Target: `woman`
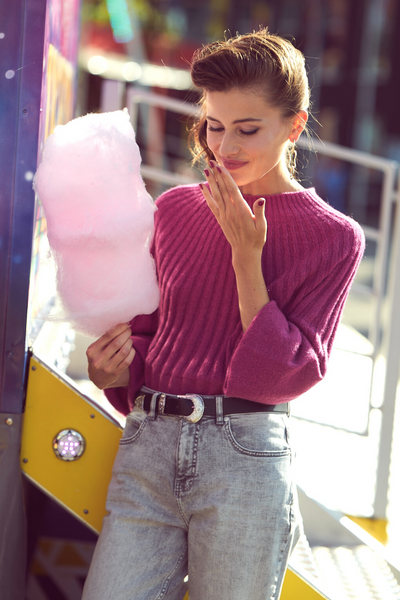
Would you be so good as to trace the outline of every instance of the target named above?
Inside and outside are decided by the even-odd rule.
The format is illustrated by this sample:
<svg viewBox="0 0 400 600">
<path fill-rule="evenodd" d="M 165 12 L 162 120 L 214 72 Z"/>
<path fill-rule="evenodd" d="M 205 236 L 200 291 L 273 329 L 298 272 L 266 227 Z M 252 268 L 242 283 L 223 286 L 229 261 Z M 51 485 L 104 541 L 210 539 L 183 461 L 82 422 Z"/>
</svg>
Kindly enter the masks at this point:
<svg viewBox="0 0 400 600">
<path fill-rule="evenodd" d="M 136 317 L 130 325 L 120 324 L 88 348 L 89 375 L 120 411 L 129 414 L 114 469 L 103 528 L 85 588 L 84 599 L 146 600 L 155 599 L 181 600 L 185 594 L 187 573 L 190 600 L 278 599 L 289 555 L 297 539 L 300 525 L 295 500 L 289 432 L 289 402 L 323 379 L 338 322 L 365 245 L 362 231 L 355 222 L 330 208 L 311 190 L 304 190 L 294 177 L 294 145 L 306 125 L 309 93 L 303 55 L 288 42 L 264 30 L 207 46 L 196 52 L 191 67 L 193 83 L 202 90 L 202 115 L 191 131 L 196 157 L 207 156 L 206 184 L 183 186 L 169 190 L 158 199 L 152 252 L 155 260 L 161 293 L 160 309 L 152 315 Z"/>
</svg>

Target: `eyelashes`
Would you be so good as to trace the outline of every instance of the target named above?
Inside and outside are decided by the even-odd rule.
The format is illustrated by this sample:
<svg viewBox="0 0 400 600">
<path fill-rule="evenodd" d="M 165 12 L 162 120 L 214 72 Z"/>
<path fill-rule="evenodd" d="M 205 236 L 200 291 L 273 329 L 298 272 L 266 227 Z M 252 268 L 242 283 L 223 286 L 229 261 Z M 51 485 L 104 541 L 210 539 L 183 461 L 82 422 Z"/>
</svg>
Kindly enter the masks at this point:
<svg viewBox="0 0 400 600">
<path fill-rule="evenodd" d="M 252 135 L 256 134 L 259 130 L 259 128 L 256 128 L 256 129 L 249 131 L 240 130 L 240 133 L 244 135 Z M 215 128 L 210 125 L 208 125 L 207 130 L 211 132 L 221 132 L 225 129 L 221 128 Z"/>
</svg>

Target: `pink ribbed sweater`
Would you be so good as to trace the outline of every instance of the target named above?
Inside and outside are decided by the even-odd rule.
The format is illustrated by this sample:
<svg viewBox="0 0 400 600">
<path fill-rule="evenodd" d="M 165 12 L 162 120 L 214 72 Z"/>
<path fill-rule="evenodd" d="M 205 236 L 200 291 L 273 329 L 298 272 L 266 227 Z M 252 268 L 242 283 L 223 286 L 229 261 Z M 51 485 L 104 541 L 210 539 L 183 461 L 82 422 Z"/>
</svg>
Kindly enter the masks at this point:
<svg viewBox="0 0 400 600">
<path fill-rule="evenodd" d="M 137 352 L 131 367 L 129 388 L 107 389 L 106 395 L 115 407 L 125 414 L 131 410 L 137 392 L 143 384 L 153 389 L 176 394 L 195 393 L 211 395 L 223 394 L 271 404 L 293 400 L 323 378 L 340 316 L 364 249 L 364 234 L 357 223 L 330 207 L 318 197 L 313 189 L 267 196 L 265 209 L 268 226 L 267 241 L 263 251 L 262 267 L 271 301 L 257 315 L 246 332 L 242 331 L 235 278 L 231 260 L 231 248 L 197 186 L 189 185 L 170 189 L 158 199 L 152 250 L 155 259 L 161 294 L 160 308 L 153 314 L 136 317 L 132 322 L 133 342 Z M 258 196 L 244 196 L 251 207 Z"/>
</svg>

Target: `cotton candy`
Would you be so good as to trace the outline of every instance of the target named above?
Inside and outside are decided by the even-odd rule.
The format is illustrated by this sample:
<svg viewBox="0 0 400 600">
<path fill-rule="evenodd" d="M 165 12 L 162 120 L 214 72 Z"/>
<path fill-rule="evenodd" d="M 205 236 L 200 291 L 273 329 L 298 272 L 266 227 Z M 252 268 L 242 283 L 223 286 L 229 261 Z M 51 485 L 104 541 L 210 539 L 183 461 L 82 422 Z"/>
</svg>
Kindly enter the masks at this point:
<svg viewBox="0 0 400 600">
<path fill-rule="evenodd" d="M 146 190 L 140 174 L 141 158 L 127 109 L 110 113 L 90 114 L 73 120 L 67 124 L 58 126 L 45 142 L 42 161 L 34 178 L 33 185 L 42 203 L 47 222 L 49 243 L 57 266 L 57 288 L 67 320 L 79 331 L 98 337 L 117 324 L 128 321 L 138 314 L 149 314 L 158 308 L 159 294 L 154 263 L 150 253 L 150 244 L 153 232 L 155 205 Z"/>
</svg>

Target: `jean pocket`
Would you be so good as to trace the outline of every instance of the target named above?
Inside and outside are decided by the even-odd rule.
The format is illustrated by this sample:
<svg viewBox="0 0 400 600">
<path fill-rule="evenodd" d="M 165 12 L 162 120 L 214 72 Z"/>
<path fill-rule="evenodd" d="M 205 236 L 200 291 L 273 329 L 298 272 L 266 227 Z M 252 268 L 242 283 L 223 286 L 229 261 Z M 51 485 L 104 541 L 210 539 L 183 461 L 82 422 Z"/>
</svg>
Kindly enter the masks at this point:
<svg viewBox="0 0 400 600">
<path fill-rule="evenodd" d="M 121 438 L 119 444 L 121 446 L 130 444 L 137 440 L 143 431 L 147 423 L 148 417 L 147 413 L 139 409 L 135 408 L 126 418 L 126 422 L 122 437 Z"/>
<path fill-rule="evenodd" d="M 272 413 L 250 413 L 246 414 L 233 415 L 225 418 L 225 432 L 230 442 L 234 449 L 244 454 L 255 456 L 274 457 L 281 457 L 288 456 L 291 451 L 288 440 L 287 421 L 287 417 L 285 416 Z"/>
</svg>

